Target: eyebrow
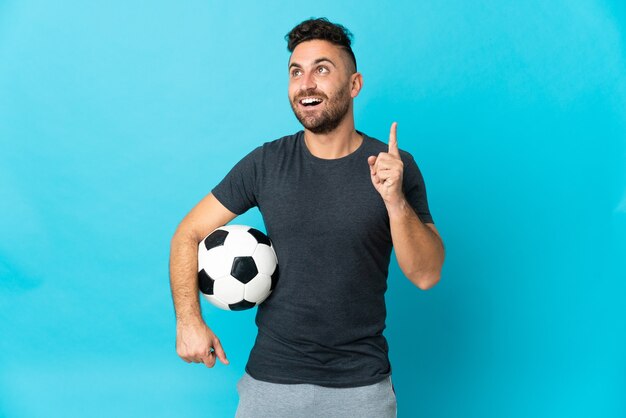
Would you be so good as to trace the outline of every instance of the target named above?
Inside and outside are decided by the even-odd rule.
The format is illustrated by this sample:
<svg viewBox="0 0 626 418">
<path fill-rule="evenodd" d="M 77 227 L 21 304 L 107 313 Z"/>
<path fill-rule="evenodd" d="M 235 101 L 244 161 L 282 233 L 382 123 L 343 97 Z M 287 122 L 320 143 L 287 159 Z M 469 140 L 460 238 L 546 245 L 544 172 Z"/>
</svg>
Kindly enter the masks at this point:
<svg viewBox="0 0 626 418">
<path fill-rule="evenodd" d="M 313 65 L 320 64 L 318 63 L 324 62 L 328 62 L 335 67 L 336 67 L 335 63 L 333 61 L 326 57 L 320 57 L 313 62 Z M 289 65 L 289 69 L 291 69 L 293 67 L 301 68 L 303 67 L 299 64 L 294 62 Z"/>
</svg>

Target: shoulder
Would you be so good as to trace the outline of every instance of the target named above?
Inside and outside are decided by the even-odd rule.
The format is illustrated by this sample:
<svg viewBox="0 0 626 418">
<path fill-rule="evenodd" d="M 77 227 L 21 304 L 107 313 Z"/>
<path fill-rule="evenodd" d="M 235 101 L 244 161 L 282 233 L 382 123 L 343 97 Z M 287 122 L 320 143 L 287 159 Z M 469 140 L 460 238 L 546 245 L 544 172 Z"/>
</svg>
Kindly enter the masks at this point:
<svg viewBox="0 0 626 418">
<path fill-rule="evenodd" d="M 298 139 L 304 131 L 299 131 L 293 134 L 287 135 L 277 139 L 263 143 L 259 148 L 268 153 L 280 153 L 295 148 Z"/>
<path fill-rule="evenodd" d="M 302 131 L 301 131 L 288 135 L 269 141 L 264 142 L 251 151 L 248 155 L 248 157 L 258 163 L 269 162 L 274 163 L 278 160 L 294 155 L 297 149 L 299 136 L 301 135 Z"/>
<path fill-rule="evenodd" d="M 265 160 L 279 157 L 283 155 L 289 155 L 295 149 L 297 140 L 302 131 L 296 133 L 284 136 L 280 138 L 264 142 L 253 149 L 243 158 L 249 160 L 256 162 L 261 162 Z"/>
</svg>

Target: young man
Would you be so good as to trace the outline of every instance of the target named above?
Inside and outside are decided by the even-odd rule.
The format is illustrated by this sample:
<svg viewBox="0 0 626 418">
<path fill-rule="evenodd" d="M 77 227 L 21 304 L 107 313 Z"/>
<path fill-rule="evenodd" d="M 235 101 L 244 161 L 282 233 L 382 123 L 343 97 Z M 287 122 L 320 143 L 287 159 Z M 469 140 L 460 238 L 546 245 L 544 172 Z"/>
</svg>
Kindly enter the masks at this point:
<svg viewBox="0 0 626 418">
<path fill-rule="evenodd" d="M 293 111 L 305 130 L 261 145 L 244 157 L 228 174 L 181 222 L 171 242 L 170 276 L 177 321 L 177 352 L 185 361 L 214 366 L 217 358 L 229 364 L 219 339 L 204 322 L 200 313 L 197 282 L 197 245 L 205 235 L 257 205 L 276 250 L 280 268 L 280 279 L 271 296 L 257 308 L 258 334 L 243 375 L 237 385 L 240 397 L 237 417 L 276 417 L 325 416 L 395 417 L 396 399 L 392 384 L 387 342 L 383 334 L 386 316 L 384 296 L 392 245 L 402 272 L 419 288 L 426 290 L 438 283 L 444 258 L 444 246 L 430 215 L 423 178 L 411 154 L 399 150 L 393 122 L 387 144 L 354 129 L 353 102 L 364 83 L 351 48 L 350 34 L 344 27 L 322 19 L 310 19 L 299 24 L 287 35 L 289 52 L 289 98 Z"/>
</svg>

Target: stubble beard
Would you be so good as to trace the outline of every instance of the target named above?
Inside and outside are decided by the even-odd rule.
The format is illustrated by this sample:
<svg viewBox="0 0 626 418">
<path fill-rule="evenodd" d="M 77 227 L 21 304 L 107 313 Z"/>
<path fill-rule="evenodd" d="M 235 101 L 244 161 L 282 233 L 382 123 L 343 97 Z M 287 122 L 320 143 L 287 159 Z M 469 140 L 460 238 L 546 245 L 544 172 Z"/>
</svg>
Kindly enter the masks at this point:
<svg viewBox="0 0 626 418">
<path fill-rule="evenodd" d="M 303 126 L 308 130 L 316 134 L 326 134 L 336 129 L 345 117 L 350 107 L 350 98 L 347 85 L 340 89 L 337 93 L 330 98 L 325 97 L 325 108 L 320 114 L 314 115 L 306 115 L 298 110 L 298 100 L 303 97 L 309 96 L 320 96 L 320 93 L 308 92 L 298 95 L 294 100 L 289 102 L 296 117 Z"/>
</svg>

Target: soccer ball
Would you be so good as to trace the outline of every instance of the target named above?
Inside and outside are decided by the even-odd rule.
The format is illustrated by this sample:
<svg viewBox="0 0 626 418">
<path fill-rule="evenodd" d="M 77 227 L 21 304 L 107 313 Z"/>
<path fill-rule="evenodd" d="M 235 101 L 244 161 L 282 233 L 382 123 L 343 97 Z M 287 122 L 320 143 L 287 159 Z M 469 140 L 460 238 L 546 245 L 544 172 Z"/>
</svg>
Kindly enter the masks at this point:
<svg viewBox="0 0 626 418">
<path fill-rule="evenodd" d="M 272 292 L 278 279 L 278 261 L 270 239 L 259 230 L 243 225 L 227 225 L 218 228 L 205 237 L 199 244 L 198 251 L 198 284 L 201 294 L 210 302 L 217 307 L 226 310 L 246 310 L 258 305 L 264 301 Z"/>
</svg>

